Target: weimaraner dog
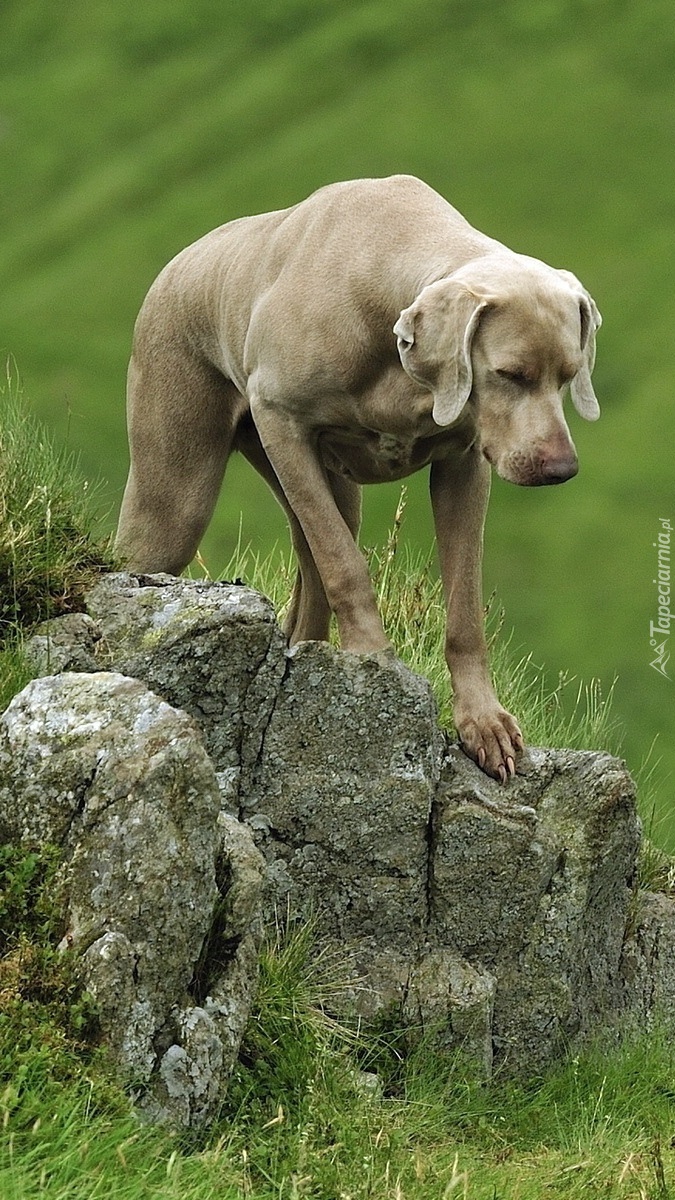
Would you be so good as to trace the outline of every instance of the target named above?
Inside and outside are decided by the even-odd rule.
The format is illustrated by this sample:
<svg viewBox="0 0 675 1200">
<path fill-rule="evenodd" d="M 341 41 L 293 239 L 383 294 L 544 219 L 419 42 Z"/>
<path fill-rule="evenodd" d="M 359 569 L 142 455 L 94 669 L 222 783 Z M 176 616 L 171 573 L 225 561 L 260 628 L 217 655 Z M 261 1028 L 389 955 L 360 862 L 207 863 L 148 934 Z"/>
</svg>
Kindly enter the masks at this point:
<svg viewBox="0 0 675 1200">
<path fill-rule="evenodd" d="M 118 530 L 118 547 L 131 571 L 180 573 L 192 559 L 212 514 L 230 451 L 239 450 L 264 477 L 287 514 L 299 568 L 285 627 L 291 642 L 327 638 L 331 613 L 335 613 L 343 649 L 358 653 L 389 649 L 363 557 L 355 544 L 360 522 L 360 485 L 400 479 L 429 465 L 431 496 L 447 610 L 446 656 L 454 690 L 454 719 L 464 749 L 486 772 L 503 782 L 512 774 L 524 742 L 516 720 L 498 703 L 488 667 L 481 598 L 482 535 L 492 467 L 505 479 L 524 486 L 564 483 L 578 472 L 576 452 L 562 411 L 566 386 L 581 417 L 594 421 L 600 412 L 590 379 L 600 318 L 595 303 L 574 275 L 512 251 L 475 229 L 436 192 L 413 176 L 398 176 L 330 184 L 291 208 L 232 221 L 201 238 L 171 261 L 153 284 L 138 317 L 129 372 L 128 410 L 131 464 Z"/>
</svg>

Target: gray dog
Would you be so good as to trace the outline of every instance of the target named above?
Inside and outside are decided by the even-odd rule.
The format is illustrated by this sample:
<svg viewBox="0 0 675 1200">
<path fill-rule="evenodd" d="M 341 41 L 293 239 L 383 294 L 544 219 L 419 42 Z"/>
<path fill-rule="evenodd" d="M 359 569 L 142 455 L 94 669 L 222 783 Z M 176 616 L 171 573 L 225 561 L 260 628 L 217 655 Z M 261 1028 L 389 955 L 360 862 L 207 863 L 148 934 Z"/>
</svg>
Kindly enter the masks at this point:
<svg viewBox="0 0 675 1200">
<path fill-rule="evenodd" d="M 524 744 L 517 723 L 495 696 L 488 665 L 481 604 L 482 536 L 492 465 L 502 478 L 526 487 L 565 482 L 579 469 L 562 406 L 567 385 L 580 416 L 593 421 L 600 413 L 590 379 L 600 318 L 593 300 L 573 275 L 516 253 L 477 231 L 436 192 L 412 176 L 330 184 L 290 209 L 235 220 L 208 234 L 174 258 L 153 283 L 138 318 L 130 367 L 128 408 L 131 466 L 119 523 L 118 546 L 131 571 L 180 573 L 192 559 L 212 514 L 230 451 L 239 450 L 264 477 L 287 514 L 299 568 L 285 627 L 291 642 L 327 638 L 331 612 L 335 613 L 343 649 L 359 653 L 388 649 L 364 559 L 356 546 L 360 517 L 360 485 L 400 479 L 430 464 L 430 488 L 447 609 L 446 657 L 454 690 L 454 720 L 465 750 L 486 772 L 505 782 Z"/>
</svg>

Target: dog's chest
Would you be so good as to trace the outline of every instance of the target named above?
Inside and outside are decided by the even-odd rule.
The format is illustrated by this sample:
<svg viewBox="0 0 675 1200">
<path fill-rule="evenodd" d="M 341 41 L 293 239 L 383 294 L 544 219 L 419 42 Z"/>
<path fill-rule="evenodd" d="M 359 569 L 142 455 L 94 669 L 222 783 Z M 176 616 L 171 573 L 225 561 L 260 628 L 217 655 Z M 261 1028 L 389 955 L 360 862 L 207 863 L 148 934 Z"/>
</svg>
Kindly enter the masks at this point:
<svg viewBox="0 0 675 1200">
<path fill-rule="evenodd" d="M 397 434 L 368 429 L 347 430 L 343 429 L 328 429 L 323 432 L 319 441 L 322 459 L 329 470 L 347 477 L 361 484 L 383 482 L 404 478 L 429 463 L 439 445 L 437 438 L 404 437 Z"/>
<path fill-rule="evenodd" d="M 344 395 L 333 405 L 329 401 L 323 411 L 324 420 L 319 428 L 319 447 L 326 467 L 361 484 L 385 482 L 403 478 L 426 466 L 434 458 L 446 455 L 457 444 L 458 430 L 442 428 L 435 423 L 432 416 L 433 401 L 430 392 L 415 385 L 399 367 L 384 373 L 372 386 L 359 394 Z"/>
</svg>

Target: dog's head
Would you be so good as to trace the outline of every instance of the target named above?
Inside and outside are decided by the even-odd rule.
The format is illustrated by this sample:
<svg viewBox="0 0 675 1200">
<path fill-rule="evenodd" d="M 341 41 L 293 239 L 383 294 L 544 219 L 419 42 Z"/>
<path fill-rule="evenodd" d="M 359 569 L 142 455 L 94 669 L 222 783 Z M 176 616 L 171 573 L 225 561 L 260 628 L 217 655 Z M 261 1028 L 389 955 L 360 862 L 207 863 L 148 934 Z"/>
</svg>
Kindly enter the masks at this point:
<svg viewBox="0 0 675 1200">
<path fill-rule="evenodd" d="M 572 273 L 554 269 L 537 260 L 505 251 L 492 253 L 465 265 L 452 275 L 425 287 L 394 325 L 401 362 L 407 373 L 433 393 L 433 419 L 441 426 L 453 425 L 469 402 L 474 410 L 483 454 L 503 478 L 523 486 L 564 482 L 578 472 L 577 457 L 563 413 L 563 398 L 568 384 L 574 405 L 582 417 L 593 421 L 601 414 L 590 379 L 595 357 L 595 333 L 602 320 L 592 299 Z"/>
</svg>

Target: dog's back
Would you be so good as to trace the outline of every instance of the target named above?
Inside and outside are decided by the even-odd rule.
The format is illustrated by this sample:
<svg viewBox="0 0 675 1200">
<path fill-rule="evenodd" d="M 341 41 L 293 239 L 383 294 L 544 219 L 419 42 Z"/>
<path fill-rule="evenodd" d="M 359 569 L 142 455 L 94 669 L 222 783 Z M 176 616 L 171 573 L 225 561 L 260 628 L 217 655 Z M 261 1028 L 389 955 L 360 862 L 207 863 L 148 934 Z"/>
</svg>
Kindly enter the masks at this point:
<svg viewBox="0 0 675 1200">
<path fill-rule="evenodd" d="M 246 336 L 255 308 L 267 299 L 272 289 L 284 295 L 281 307 L 289 312 L 297 304 L 304 314 L 313 313 L 327 326 L 340 319 L 346 308 L 377 324 L 389 339 L 393 320 L 427 283 L 498 245 L 475 229 L 445 199 L 414 176 L 398 175 L 386 178 L 356 180 L 326 185 L 292 208 L 236 219 L 215 229 L 180 252 L 162 271 L 148 293 L 136 331 L 159 321 L 164 330 L 175 315 L 181 330 L 241 386 Z M 227 329 L 227 365 L 222 357 L 223 329 Z"/>
</svg>

